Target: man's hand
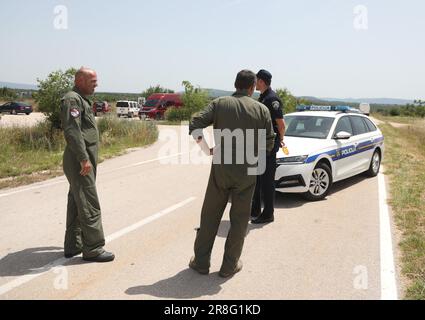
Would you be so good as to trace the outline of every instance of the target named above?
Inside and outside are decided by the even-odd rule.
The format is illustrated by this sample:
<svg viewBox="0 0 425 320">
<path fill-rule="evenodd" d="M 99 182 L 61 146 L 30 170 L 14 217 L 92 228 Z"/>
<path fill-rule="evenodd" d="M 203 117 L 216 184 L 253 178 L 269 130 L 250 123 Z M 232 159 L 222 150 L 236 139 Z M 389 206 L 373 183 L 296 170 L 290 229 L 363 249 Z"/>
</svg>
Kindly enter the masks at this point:
<svg viewBox="0 0 425 320">
<path fill-rule="evenodd" d="M 81 166 L 80 176 L 86 176 L 91 172 L 92 168 L 92 166 L 89 160 L 84 160 L 80 162 Z"/>
<path fill-rule="evenodd" d="M 283 139 L 282 141 L 281 139 L 280 144 L 281 148 L 285 147 L 286 145 Z"/>
<path fill-rule="evenodd" d="M 201 149 L 206 155 L 213 156 L 214 154 L 214 149 L 209 147 L 208 145 L 203 138 L 204 137 L 199 137 L 195 139 L 197 144 L 198 144 Z"/>
</svg>

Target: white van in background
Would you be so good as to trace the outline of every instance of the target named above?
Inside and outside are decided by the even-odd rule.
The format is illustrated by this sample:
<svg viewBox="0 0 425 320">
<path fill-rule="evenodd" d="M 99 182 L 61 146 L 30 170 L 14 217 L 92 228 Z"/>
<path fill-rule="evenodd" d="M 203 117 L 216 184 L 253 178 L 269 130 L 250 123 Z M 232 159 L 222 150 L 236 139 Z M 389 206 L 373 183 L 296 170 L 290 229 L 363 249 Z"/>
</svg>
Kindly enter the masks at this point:
<svg viewBox="0 0 425 320">
<path fill-rule="evenodd" d="M 359 110 L 364 114 L 368 116 L 370 115 L 370 109 L 371 111 L 370 104 L 368 103 L 361 103 L 359 106 Z"/>
<path fill-rule="evenodd" d="M 138 115 L 140 108 L 138 102 L 134 101 L 118 101 L 116 105 L 117 115 L 118 117 L 125 116 L 132 118 L 135 116 L 139 116 Z"/>
</svg>

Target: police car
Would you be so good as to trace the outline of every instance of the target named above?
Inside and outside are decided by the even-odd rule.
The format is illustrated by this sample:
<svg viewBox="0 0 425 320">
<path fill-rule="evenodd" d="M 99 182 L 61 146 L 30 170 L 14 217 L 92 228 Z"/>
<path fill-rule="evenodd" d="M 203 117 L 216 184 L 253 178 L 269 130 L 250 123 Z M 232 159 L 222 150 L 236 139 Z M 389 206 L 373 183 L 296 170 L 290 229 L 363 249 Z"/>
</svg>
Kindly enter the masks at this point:
<svg viewBox="0 0 425 320">
<path fill-rule="evenodd" d="M 277 155 L 276 190 L 280 192 L 291 193 L 302 193 L 308 200 L 315 201 L 324 199 L 328 194 L 333 183 L 364 172 L 373 177 L 379 173 L 382 158 L 384 151 L 384 138 L 382 133 L 369 117 L 360 113 L 357 109 L 346 106 L 298 106 L 297 112 L 285 115 L 286 128 L 285 143 L 288 150 L 280 150 Z"/>
</svg>

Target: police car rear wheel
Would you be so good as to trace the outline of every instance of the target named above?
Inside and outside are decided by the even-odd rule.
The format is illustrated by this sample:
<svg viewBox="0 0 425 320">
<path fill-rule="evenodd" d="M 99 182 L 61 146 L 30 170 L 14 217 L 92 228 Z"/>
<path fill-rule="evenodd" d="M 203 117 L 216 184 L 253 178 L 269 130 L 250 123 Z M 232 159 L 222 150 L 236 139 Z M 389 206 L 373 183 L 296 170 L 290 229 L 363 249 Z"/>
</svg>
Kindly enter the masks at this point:
<svg viewBox="0 0 425 320">
<path fill-rule="evenodd" d="M 332 177 L 331 170 L 327 164 L 323 163 L 319 163 L 313 171 L 311 180 L 310 181 L 310 187 L 308 192 L 304 193 L 304 197 L 308 200 L 313 201 L 318 201 L 324 199 L 328 194 L 333 181 L 332 182 Z"/>
<path fill-rule="evenodd" d="M 379 151 L 377 149 L 373 154 L 369 170 L 368 169 L 367 173 L 370 177 L 374 177 L 377 176 L 380 170 L 381 162 L 381 156 Z"/>
</svg>

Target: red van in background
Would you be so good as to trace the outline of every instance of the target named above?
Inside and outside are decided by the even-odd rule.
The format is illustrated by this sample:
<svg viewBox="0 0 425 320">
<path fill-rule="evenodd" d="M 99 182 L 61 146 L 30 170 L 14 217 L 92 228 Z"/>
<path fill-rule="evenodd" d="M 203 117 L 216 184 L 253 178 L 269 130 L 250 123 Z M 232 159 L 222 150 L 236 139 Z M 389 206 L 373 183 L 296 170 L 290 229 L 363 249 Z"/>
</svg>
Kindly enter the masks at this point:
<svg viewBox="0 0 425 320">
<path fill-rule="evenodd" d="M 158 93 L 150 96 L 142 107 L 139 112 L 139 119 L 151 119 L 160 120 L 164 119 L 164 115 L 166 110 L 170 107 L 174 107 L 178 108 L 184 105 L 183 104 L 180 94 Z"/>
<path fill-rule="evenodd" d="M 96 117 L 99 114 L 97 113 L 101 113 L 105 114 L 111 111 L 111 108 L 107 101 L 95 101 L 93 104 L 93 112 Z"/>
</svg>

